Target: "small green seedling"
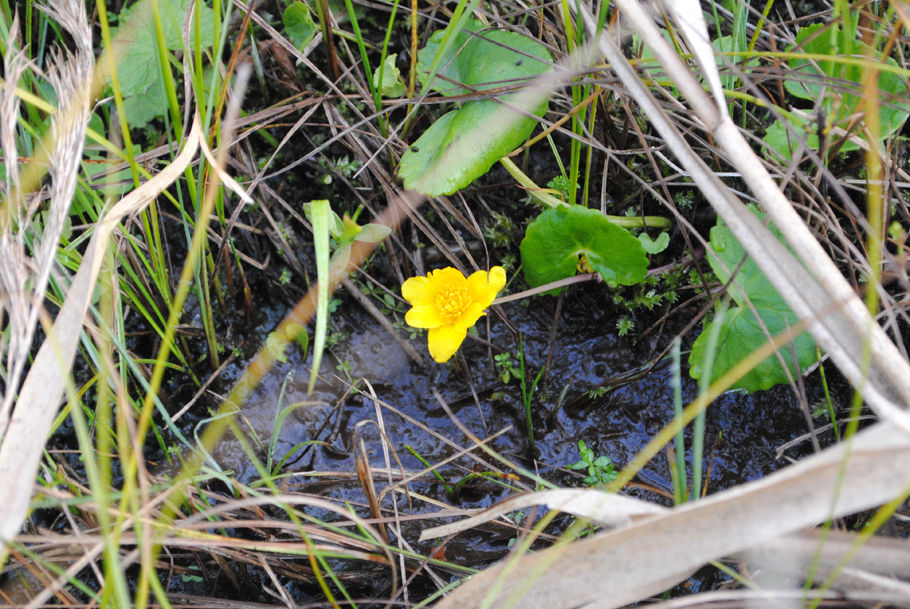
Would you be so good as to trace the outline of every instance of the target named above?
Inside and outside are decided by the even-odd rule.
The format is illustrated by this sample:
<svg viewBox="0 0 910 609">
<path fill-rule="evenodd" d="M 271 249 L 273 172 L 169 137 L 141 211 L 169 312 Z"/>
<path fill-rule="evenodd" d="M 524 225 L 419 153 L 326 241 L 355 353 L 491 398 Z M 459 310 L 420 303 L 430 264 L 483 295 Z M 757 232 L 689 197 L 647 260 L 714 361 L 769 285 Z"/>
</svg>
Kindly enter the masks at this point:
<svg viewBox="0 0 910 609">
<path fill-rule="evenodd" d="M 543 376 L 546 368 L 541 368 L 533 381 L 529 383 L 527 375 L 528 371 L 525 364 L 525 356 L 522 337 L 519 333 L 519 365 L 517 379 L 519 377 L 522 394 L 522 400 L 524 408 L 529 445 L 533 449 L 535 445 L 533 431 L 533 427 L 531 403 L 538 384 Z"/>
<path fill-rule="evenodd" d="M 397 54 L 392 54 L 387 56 L 380 69 L 375 70 L 373 77 L 375 88 L 379 89 L 383 97 L 395 98 L 403 96 L 407 89 L 401 77 L 400 71 L 396 64 Z"/>
<path fill-rule="evenodd" d="M 507 384 L 514 378 L 520 378 L 521 372 L 509 351 L 501 354 L 494 355 L 494 363 L 497 370 L 499 378 L 503 384 Z"/>
<path fill-rule="evenodd" d="M 383 225 L 371 224 L 361 226 L 355 221 L 362 208 L 359 208 L 352 219 L 346 213 L 342 219 L 331 209 L 329 200 L 312 200 L 304 206 L 304 211 L 312 225 L 313 229 L 318 282 L 327 289 L 320 289 L 317 295 L 316 324 L 314 339 L 312 368 L 308 388 L 308 396 L 313 391 L 326 342 L 326 336 L 329 312 L 329 285 L 333 274 L 346 268 L 349 260 L 352 244 L 356 241 L 377 243 L 389 235 L 390 229 Z M 335 238 L 335 252 L 329 257 L 330 237 Z M 340 370 L 349 376 L 347 368 Z"/>
<path fill-rule="evenodd" d="M 362 211 L 362 206 L 354 212 L 353 218 L 346 213 L 341 218 L 332 210 L 328 208 L 328 232 L 334 240 L 335 247 L 330 262 L 333 268 L 342 269 L 346 266 L 349 259 L 352 245 L 356 241 L 368 243 L 378 243 L 385 239 L 391 232 L 390 228 L 384 225 L 371 223 L 362 226 L 357 223 L 357 219 Z M 304 204 L 304 212 L 307 218 L 312 222 L 312 206 L 317 201 Z"/>
<path fill-rule="evenodd" d="M 584 441 L 578 440 L 578 447 L 580 455 L 580 460 L 568 467 L 574 470 L 586 470 L 588 475 L 584 478 L 583 482 L 587 485 L 592 486 L 602 487 L 606 486 L 617 478 L 618 474 L 612 461 L 606 456 L 595 457 L 594 451 L 588 447 Z"/>
<path fill-rule="evenodd" d="M 567 201 L 573 186 L 567 176 L 563 175 L 558 175 L 547 182 L 547 188 L 558 193 L 563 201 Z M 576 183 L 574 186 L 574 190 L 578 190 L 580 186 Z"/>
<path fill-rule="evenodd" d="M 288 5 L 283 14 L 282 19 L 287 36 L 297 49 L 302 51 L 310 44 L 317 34 L 319 30 L 319 26 L 315 23 L 311 12 L 305 3 L 296 1 Z"/>
</svg>

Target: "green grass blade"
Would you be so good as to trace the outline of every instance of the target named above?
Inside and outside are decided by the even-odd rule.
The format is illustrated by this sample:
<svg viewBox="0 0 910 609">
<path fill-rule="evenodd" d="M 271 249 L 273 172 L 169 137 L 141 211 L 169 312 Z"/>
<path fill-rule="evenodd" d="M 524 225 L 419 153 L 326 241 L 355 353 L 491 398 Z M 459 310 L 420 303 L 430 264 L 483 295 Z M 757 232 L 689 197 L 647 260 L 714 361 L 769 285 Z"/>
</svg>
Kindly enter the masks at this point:
<svg viewBox="0 0 910 609">
<path fill-rule="evenodd" d="M 308 388 L 308 395 L 312 394 L 315 384 L 325 346 L 328 316 L 329 276 L 329 216 L 330 208 L 328 200 L 313 200 L 311 204 L 311 220 L 313 229 L 316 257 L 318 288 L 316 315 L 316 325 L 312 365 Z"/>
<path fill-rule="evenodd" d="M 67 381 L 66 386 L 68 397 L 70 414 L 91 491 L 91 497 L 97 506 L 96 517 L 102 532 L 104 565 L 107 584 L 103 595 L 119 606 L 129 606 L 129 595 L 124 570 L 116 568 L 120 563 L 118 530 L 110 515 L 109 509 L 112 505 L 109 493 L 109 479 L 105 480 L 95 454 L 90 427 L 81 408 L 71 381 Z"/>
<path fill-rule="evenodd" d="M 680 341 L 677 337 L 673 343 L 671 352 L 672 366 L 671 386 L 673 390 L 674 423 L 678 426 L 675 433 L 675 442 L 674 446 L 675 452 L 676 468 L 673 472 L 674 504 L 679 505 L 685 502 L 687 493 L 686 482 L 685 448 L 684 439 L 684 427 L 682 423 L 683 408 L 682 403 L 681 378 L 681 350 Z"/>
<path fill-rule="evenodd" d="M 705 417 L 706 409 L 702 409 L 696 416 L 694 421 L 692 447 L 692 461 L 693 477 L 692 492 L 689 500 L 695 500 L 701 496 L 703 457 L 703 448 L 705 428 Z M 727 310 L 727 301 L 723 300 L 720 304 L 715 316 L 714 322 L 707 331 L 710 332 L 703 362 L 702 361 L 703 370 L 710 371 L 699 379 L 699 396 L 707 395 L 711 384 L 711 376 L 710 372 L 713 368 L 720 329 Z"/>
<path fill-rule="evenodd" d="M 278 399 L 276 406 L 276 415 L 273 421 L 272 432 L 270 438 L 267 456 L 266 470 L 270 473 L 272 472 L 272 465 L 273 455 L 277 444 L 284 419 L 297 405 L 293 404 L 289 407 L 282 410 L 282 405 L 287 387 L 288 383 L 293 379 L 293 372 L 289 372 L 282 383 L 280 389 Z"/>
<path fill-rule="evenodd" d="M 345 0 L 346 7 L 360 55 L 364 70 L 366 74 L 366 81 L 374 102 L 377 112 L 381 112 L 381 94 L 380 87 L 375 85 L 372 71 L 366 49 L 366 45 L 361 31 L 359 25 L 353 5 L 351 0 Z M 381 70 L 382 64 L 379 65 Z"/>
</svg>

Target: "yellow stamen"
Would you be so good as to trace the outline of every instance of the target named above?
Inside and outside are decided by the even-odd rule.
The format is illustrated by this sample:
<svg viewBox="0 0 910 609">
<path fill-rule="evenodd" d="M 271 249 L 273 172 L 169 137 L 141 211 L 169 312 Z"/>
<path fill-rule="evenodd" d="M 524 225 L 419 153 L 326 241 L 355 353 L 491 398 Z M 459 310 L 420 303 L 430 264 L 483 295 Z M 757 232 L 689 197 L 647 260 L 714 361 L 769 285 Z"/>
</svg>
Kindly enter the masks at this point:
<svg viewBox="0 0 910 609">
<path fill-rule="evenodd" d="M 435 303 L 440 312 L 441 316 L 445 319 L 447 323 L 454 323 L 461 315 L 470 303 L 470 298 L 464 285 L 456 287 L 448 287 L 444 289 L 436 296 Z"/>
</svg>

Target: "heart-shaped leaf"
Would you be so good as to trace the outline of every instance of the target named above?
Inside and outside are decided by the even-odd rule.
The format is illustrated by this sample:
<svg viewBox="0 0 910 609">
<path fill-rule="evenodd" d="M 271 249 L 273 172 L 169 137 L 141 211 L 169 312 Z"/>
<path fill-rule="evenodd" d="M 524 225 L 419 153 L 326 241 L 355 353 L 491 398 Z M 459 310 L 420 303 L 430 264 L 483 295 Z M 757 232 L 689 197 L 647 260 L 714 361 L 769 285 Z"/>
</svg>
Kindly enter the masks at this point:
<svg viewBox="0 0 910 609">
<path fill-rule="evenodd" d="M 651 238 L 647 233 L 641 233 L 637 237 L 642 246 L 648 254 L 657 254 L 663 251 L 668 247 L 670 238 L 668 233 L 665 231 L 660 233 L 656 239 Z"/>
<path fill-rule="evenodd" d="M 498 120 L 497 113 L 503 111 L 503 105 L 493 100 L 473 100 L 438 119 L 403 155 L 398 173 L 406 187 L 430 196 L 450 194 L 466 186 L 483 174 L 500 158 L 524 142 L 536 126 L 535 120 L 515 110 Z M 519 84 L 548 70 L 552 59 L 546 48 L 539 42 L 514 32 L 502 31 L 481 31 L 484 26 L 479 22 L 470 22 L 456 35 L 452 26 L 431 36 L 429 42 L 418 54 L 418 76 L 424 85 L 447 96 L 459 95 Z M 531 111 L 538 116 L 546 112 L 545 100 Z M 502 101 L 507 102 L 513 96 L 503 95 Z"/>
<path fill-rule="evenodd" d="M 610 286 L 636 284 L 643 280 L 647 270 L 648 260 L 641 243 L 624 229 L 612 223 L 599 211 L 577 206 L 562 206 L 546 210 L 529 225 L 520 247 L 525 278 L 531 286 L 535 287 L 575 275 L 579 264 L 585 263 L 601 275 Z"/>
<path fill-rule="evenodd" d="M 711 379 L 713 382 L 766 342 L 769 334 L 773 336 L 796 324 L 799 320 L 754 262 L 747 257 L 728 290 L 737 306 L 729 308 L 724 317 L 719 331 Z M 719 222 L 710 232 L 709 264 L 721 282 L 727 283 L 745 255 L 745 251 L 728 227 Z M 776 355 L 766 358 L 733 386 L 750 391 L 763 390 L 788 380 L 788 376 Z M 817 360 L 816 344 L 809 333 L 804 332 L 794 340 L 794 350 L 784 346 L 780 352 L 793 375 L 797 375 Z M 689 359 L 690 375 L 697 380 L 703 376 L 702 363 L 705 359 L 710 328 L 710 323 L 694 343 Z M 747 303 L 752 304 L 767 329 L 767 335 Z M 796 353 L 797 366 L 793 365 L 792 351 Z M 763 217 L 753 208 L 755 214 Z"/>
</svg>

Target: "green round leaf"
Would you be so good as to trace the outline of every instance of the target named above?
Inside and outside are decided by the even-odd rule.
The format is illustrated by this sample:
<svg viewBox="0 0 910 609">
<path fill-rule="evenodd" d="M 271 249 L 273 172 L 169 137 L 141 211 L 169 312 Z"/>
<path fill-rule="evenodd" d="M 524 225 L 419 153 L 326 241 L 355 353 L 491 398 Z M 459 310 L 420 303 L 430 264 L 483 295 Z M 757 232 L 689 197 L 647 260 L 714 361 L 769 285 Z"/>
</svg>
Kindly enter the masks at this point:
<svg viewBox="0 0 910 609">
<path fill-rule="evenodd" d="M 716 381 L 756 349 L 762 346 L 768 339 L 757 319 L 747 307 L 732 307 L 725 316 L 719 332 L 713 368 L 711 372 L 711 382 Z M 732 386 L 750 392 L 767 389 L 789 380 L 787 374 L 781 365 L 777 355 L 772 355 L 762 361 Z M 794 378 L 816 361 L 817 355 L 814 340 L 810 334 L 804 332 L 794 340 L 798 366 L 794 366 L 790 346 L 785 344 L 779 351 Z M 777 308 L 758 308 L 759 314 L 772 337 L 797 323 L 797 317 L 784 305 Z M 702 365 L 710 332 L 707 327 L 694 342 L 689 358 L 690 376 L 694 379 L 700 379 L 703 375 Z"/>
<path fill-rule="evenodd" d="M 137 3 L 119 13 L 120 25 L 115 31 L 112 44 L 120 89 L 125 98 L 125 113 L 131 127 L 140 127 L 152 119 L 166 112 L 168 102 L 165 91 L 158 53 L 155 24 L 152 3 Z M 169 50 L 183 49 L 183 24 L 187 9 L 193 0 L 171 0 L 157 3 L 157 7 L 163 32 L 165 46 Z M 214 14 L 211 8 L 202 3 L 199 15 L 200 23 L 200 42 L 204 48 L 211 45 L 214 33 Z M 101 81 L 109 85 L 112 77 L 107 62 L 101 62 L 98 67 Z M 191 49 L 195 42 L 195 28 L 190 36 Z"/>
<path fill-rule="evenodd" d="M 297 1 L 288 5 L 283 14 L 283 24 L 288 37 L 298 50 L 304 50 L 315 37 L 318 32 L 318 27 L 314 21 L 311 13 L 305 3 Z"/>
<path fill-rule="evenodd" d="M 710 230 L 710 249 L 707 257 L 712 270 L 721 282 L 725 284 L 729 282 L 732 272 L 739 268 L 739 272 L 729 288 L 730 294 L 737 305 L 748 307 L 748 301 L 757 308 L 779 309 L 789 311 L 789 309 L 770 282 L 751 258 L 747 258 L 742 262 L 746 254 L 745 250 L 728 227 L 718 219 L 718 224 Z M 763 220 L 764 216 L 755 206 L 749 205 L 750 211 Z M 769 228 L 778 239 L 782 240 L 779 232 L 773 225 Z"/>
<path fill-rule="evenodd" d="M 636 284 L 643 280 L 646 274 L 648 261 L 641 243 L 624 229 L 613 224 L 599 211 L 577 206 L 562 206 L 546 210 L 529 225 L 520 247 L 525 278 L 531 286 L 535 287 L 575 275 L 580 256 L 611 286 Z"/>
<path fill-rule="evenodd" d="M 771 337 L 795 325 L 799 320 L 755 263 L 748 257 L 742 263 L 745 251 L 728 227 L 720 222 L 711 229 L 708 261 L 717 278 L 724 283 L 729 282 L 732 272 L 739 267 L 739 271 L 729 287 L 730 294 L 737 305 L 727 311 L 719 331 L 714 363 L 710 376 L 712 383 L 769 340 L 767 335 L 748 304 L 752 305 Z M 788 381 L 788 376 L 776 355 L 765 359 L 733 386 L 751 391 L 763 390 Z M 817 356 L 815 342 L 810 334 L 804 332 L 793 341 L 794 349 L 784 345 L 779 351 L 794 376 L 816 361 Z M 705 372 L 702 370 L 710 327 L 710 323 L 695 342 L 689 358 L 690 376 L 696 379 L 701 378 Z M 749 209 L 759 217 L 764 217 L 753 207 Z M 794 350 L 797 356 L 795 366 L 791 355 Z M 771 230 L 780 238 L 779 234 L 772 225 Z"/>
<path fill-rule="evenodd" d="M 545 47 L 538 41 L 514 32 L 498 30 L 483 30 L 486 26 L 478 21 L 471 21 L 463 27 L 442 51 L 446 38 L 451 38 L 457 24 L 452 24 L 444 30 L 435 32 L 418 54 L 417 75 L 422 85 L 427 86 L 435 60 L 437 70 L 436 77 L 428 84 L 431 88 L 447 96 L 469 94 L 478 90 L 487 90 L 517 83 L 548 71 L 552 63 L 552 57 Z"/>
</svg>

